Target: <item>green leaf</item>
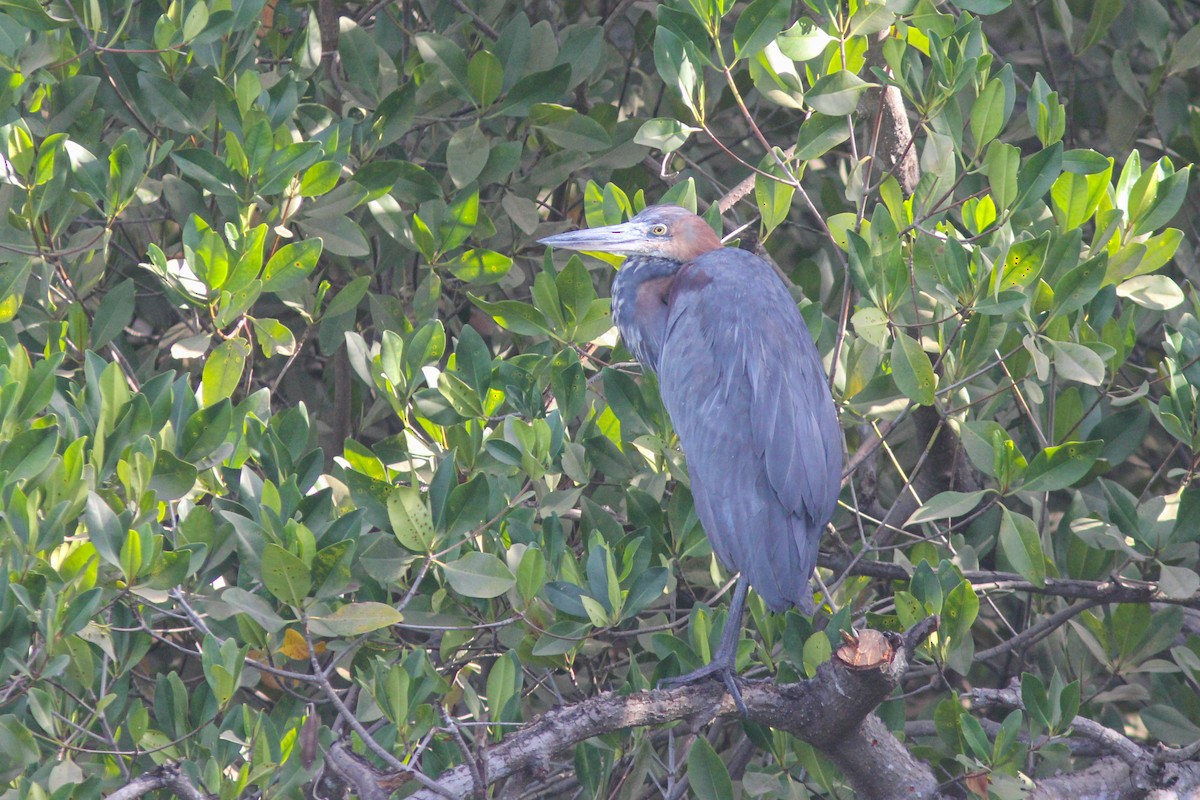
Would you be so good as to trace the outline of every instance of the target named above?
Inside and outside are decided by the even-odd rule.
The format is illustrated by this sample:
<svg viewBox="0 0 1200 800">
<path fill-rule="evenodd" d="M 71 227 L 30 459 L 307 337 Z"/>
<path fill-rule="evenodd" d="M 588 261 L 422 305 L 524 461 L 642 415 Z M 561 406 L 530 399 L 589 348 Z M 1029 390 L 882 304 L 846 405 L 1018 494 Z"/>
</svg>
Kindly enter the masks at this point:
<svg viewBox="0 0 1200 800">
<path fill-rule="evenodd" d="M 132 279 L 125 279 L 118 283 L 105 294 L 95 315 L 91 332 L 90 345 L 97 352 L 106 345 L 130 323 L 134 312 L 136 285 Z"/>
<path fill-rule="evenodd" d="M 1085 175 L 1064 171 L 1055 181 L 1051 189 L 1052 208 L 1056 220 L 1064 230 L 1071 230 L 1084 224 L 1094 215 L 1109 186 L 1110 171 Z"/>
<path fill-rule="evenodd" d="M 579 257 L 573 256 L 555 279 L 555 285 L 561 306 L 569 323 L 573 323 L 583 319 L 596 299 L 596 294 L 590 273 Z"/>
<path fill-rule="evenodd" d="M 415 204 L 442 197 L 441 188 L 437 181 L 429 172 L 419 165 L 408 161 L 393 161 L 391 162 L 376 162 L 365 166 L 356 173 L 355 180 L 364 181 L 374 173 L 369 171 L 373 168 L 385 169 L 384 173 L 375 177 L 383 185 L 393 185 L 392 192 L 399 201 Z"/>
<path fill-rule="evenodd" d="M 628 619 L 636 615 L 656 601 L 663 597 L 667 587 L 669 575 L 669 570 L 663 567 L 654 567 L 638 575 L 625 598 L 622 613 L 622 620 Z"/>
<path fill-rule="evenodd" d="M 471 235 L 479 221 L 479 193 L 477 188 L 473 187 L 459 193 L 452 205 L 447 208 L 446 213 L 438 227 L 438 232 L 441 242 L 441 249 L 445 251 L 458 247 Z"/>
<path fill-rule="evenodd" d="M 311 580 L 308 568 L 300 558 L 277 544 L 268 542 L 262 553 L 261 566 L 263 583 L 272 594 L 282 602 L 293 607 L 299 607 L 307 596 L 311 588 Z"/>
<path fill-rule="evenodd" d="M 698 84 L 702 86 L 698 72 L 698 68 L 692 57 L 690 44 L 682 40 L 667 28 L 659 26 L 656 31 L 654 45 L 654 61 L 659 78 L 663 84 L 678 93 L 684 103 L 698 119 L 702 117 L 695 95 Z"/>
<path fill-rule="evenodd" d="M 534 104 L 558 101 L 568 89 L 571 78 L 571 71 L 560 67 L 554 67 L 546 70 L 528 75 L 520 79 L 510 90 L 504 100 L 493 113 L 517 117 L 526 117 Z"/>
<path fill-rule="evenodd" d="M 733 37 L 735 59 L 743 59 L 759 51 L 778 36 L 783 29 L 791 12 L 791 4 L 789 0 L 754 0 L 740 14 L 734 26 Z"/>
<path fill-rule="evenodd" d="M 523 601 L 530 603 L 542 589 L 546 580 L 546 569 L 545 556 L 539 548 L 530 546 L 526 549 L 519 563 L 516 577 L 517 581 L 516 586 L 519 594 Z"/>
<path fill-rule="evenodd" d="M 1021 489 L 1025 491 L 1038 492 L 1051 491 L 1068 487 L 1082 478 L 1088 473 L 1103 449 L 1104 441 L 1089 441 L 1087 442 L 1069 442 L 1062 445 L 1047 447 L 1036 455 L 1028 465 Z"/>
<path fill-rule="evenodd" d="M 262 274 L 263 291 L 274 292 L 284 291 L 302 283 L 315 268 L 323 247 L 322 240 L 315 238 L 308 238 L 297 242 L 290 243 L 282 247 L 271 256 Z"/>
<path fill-rule="evenodd" d="M 1019 210 L 1039 201 L 1050 189 L 1062 170 L 1062 155 L 1063 149 L 1061 141 L 1029 157 L 1019 169 L 1017 179 L 1017 200 L 1014 209 Z"/>
<path fill-rule="evenodd" d="M 262 270 L 267 228 L 266 224 L 259 224 L 249 231 L 241 245 L 241 251 L 236 262 L 231 268 L 222 288 L 229 293 L 238 293 L 250 288 L 258 278 Z M 258 290 L 261 291 L 261 283 Z"/>
<path fill-rule="evenodd" d="M 897 330 L 891 351 L 892 374 L 898 388 L 910 399 L 919 405 L 932 405 L 935 396 L 936 380 L 929 357 L 915 340 L 902 331 Z"/>
<path fill-rule="evenodd" d="M 265 357 L 269 358 L 276 355 L 290 356 L 295 353 L 296 345 L 296 340 L 290 329 L 276 319 L 266 319 L 250 318 L 260 347 Z"/>
<path fill-rule="evenodd" d="M 318 142 L 310 141 L 290 144 L 273 152 L 259 175 L 258 191 L 259 195 L 271 195 L 283 192 L 301 172 L 321 159 L 324 147 Z"/>
<path fill-rule="evenodd" d="M 436 533 L 432 516 L 423 496 L 418 489 L 401 486 L 393 489 L 387 496 L 387 511 L 393 532 L 401 545 L 413 552 L 425 553 L 431 550 L 436 539 Z"/>
<path fill-rule="evenodd" d="M 996 77 L 986 83 L 971 109 L 970 124 L 976 154 L 982 152 L 1000 132 L 1006 123 L 1006 110 L 1007 106 L 1004 83 Z"/>
<path fill-rule="evenodd" d="M 889 319 L 886 313 L 873 305 L 859 309 L 850 319 L 856 333 L 875 347 L 882 350 L 889 335 Z"/>
<path fill-rule="evenodd" d="M 221 602 L 225 603 L 237 613 L 245 614 L 262 626 L 270 633 L 276 633 L 288 624 L 261 595 L 254 595 L 243 589 L 236 587 L 230 587 L 221 593 Z"/>
<path fill-rule="evenodd" d="M 691 134 L 701 129 L 686 125 L 679 121 L 671 118 L 656 118 L 645 121 L 634 137 L 635 143 L 660 150 L 665 153 L 673 152 L 683 145 Z"/>
<path fill-rule="evenodd" d="M 1080 55 L 1106 36 L 1112 24 L 1120 14 L 1125 5 L 1125 0 L 1095 0 L 1091 5 L 1091 13 L 1079 51 Z"/>
<path fill-rule="evenodd" d="M 1034 585 L 1040 587 L 1045 585 L 1045 562 L 1039 533 L 1033 520 L 1022 514 L 1013 512 L 1001 505 L 1002 515 L 999 534 L 1000 548 L 1017 573 Z"/>
<path fill-rule="evenodd" d="M 494 555 L 481 552 L 469 552 L 458 560 L 444 565 L 443 570 L 450 587 L 457 593 L 466 597 L 486 599 L 494 598 L 503 594 L 515 585 L 516 580 L 506 565 Z"/>
<path fill-rule="evenodd" d="M 336 185 L 341 175 L 341 165 L 334 161 L 321 161 L 308 168 L 301 178 L 298 194 L 303 197 L 318 197 L 331 191 Z"/>
<path fill-rule="evenodd" d="M 510 651 L 499 658 L 495 659 L 488 673 L 485 690 L 492 718 L 497 721 L 502 718 L 504 709 L 516 693 L 517 687 L 522 678 L 522 665 L 516 653 Z"/>
<path fill-rule="evenodd" d="M 477 392 L 457 375 L 450 372 L 443 372 L 438 375 L 437 388 L 450 405 L 460 416 L 470 419 L 480 418 L 484 416 L 482 400 Z"/>
<path fill-rule="evenodd" d="M 802 660 L 805 674 L 810 677 L 815 676 L 818 668 L 829 660 L 832 654 L 832 648 L 828 636 L 822 631 L 817 631 L 809 636 L 805 641 L 802 652 Z"/>
<path fill-rule="evenodd" d="M 447 145 L 446 152 L 447 165 L 449 174 L 456 187 L 460 188 L 472 182 L 479 176 L 487 162 L 490 151 L 490 143 L 477 122 L 459 129 L 451 137 Z"/>
<path fill-rule="evenodd" d="M 194 464 L 212 454 L 224 442 L 232 424 L 232 405 L 227 398 L 212 405 L 207 406 L 191 414 L 185 423 L 176 443 L 176 452 L 183 461 Z"/>
<path fill-rule="evenodd" d="M 6 443 L 0 446 L 0 472 L 6 472 L 9 483 L 31 479 L 41 473 L 48 465 L 57 448 L 59 441 L 59 432 L 56 425 L 46 427 L 28 428 L 13 434 Z"/>
<path fill-rule="evenodd" d="M 194 465 L 178 458 L 168 451 L 159 449 L 156 453 L 152 477 L 148 487 L 163 501 L 177 500 L 185 496 L 194 488 L 199 472 Z"/>
<path fill-rule="evenodd" d="M 467 71 L 467 85 L 474 100 L 482 107 L 490 106 L 499 96 L 503 87 L 504 71 L 501 62 L 494 54 L 485 50 L 480 50 L 471 58 Z"/>
<path fill-rule="evenodd" d="M 1184 302 L 1183 291 L 1177 283 L 1164 275 L 1140 275 L 1117 286 L 1117 296 L 1126 297 L 1144 308 L 1150 308 L 1154 311 L 1168 311 Z"/>
<path fill-rule="evenodd" d="M 978 596 L 969 581 L 961 580 L 945 596 L 941 612 L 942 622 L 940 629 L 941 635 L 949 645 L 947 656 L 947 666 L 965 676 L 971 668 L 974 654 L 974 641 L 972 637 L 972 627 L 977 617 L 980 603 Z"/>
<path fill-rule="evenodd" d="M 352 280 L 337 293 L 329 303 L 324 312 L 324 317 L 336 317 L 356 309 L 369 288 L 372 276 L 368 275 L 362 275 Z"/>
<path fill-rule="evenodd" d="M 972 754 L 978 759 L 989 759 L 992 750 L 991 743 L 980 722 L 968 714 L 964 713 L 959 716 L 959 723 L 963 738 Z"/>
<path fill-rule="evenodd" d="M 452 87 L 458 95 L 464 98 L 470 97 L 468 72 L 469 68 L 464 49 L 454 41 L 444 36 L 434 33 L 420 33 L 411 38 L 423 60 L 440 68 Z"/>
<path fill-rule="evenodd" d="M 1051 311 L 1052 317 L 1073 312 L 1087 305 L 1099 292 L 1107 270 L 1107 257 L 1104 253 L 1081 263 L 1069 271 L 1053 287 L 1054 301 Z"/>
<path fill-rule="evenodd" d="M 908 525 L 961 516 L 974 510 L 988 493 L 985 489 L 969 492 L 944 491 L 927 500 L 917 511 L 912 514 L 904 525 Z"/>
<path fill-rule="evenodd" d="M 1039 676 L 1032 673 L 1023 673 L 1021 677 L 1021 700 L 1026 713 L 1030 715 L 1035 722 L 1043 728 L 1049 728 L 1052 714 L 1050 707 L 1049 698 L 1045 685 Z"/>
<path fill-rule="evenodd" d="M 553 143 L 567 150 L 576 150 L 586 153 L 606 149 L 612 146 L 612 141 L 607 131 L 600 123 L 570 107 L 547 103 L 540 103 L 532 106 L 529 118 L 531 124 Z"/>
<path fill-rule="evenodd" d="M 1200 576 L 1193 568 L 1186 566 L 1170 566 L 1160 563 L 1160 573 L 1158 581 L 1158 586 L 1163 595 L 1169 599 L 1176 600 L 1186 600 L 1195 596 L 1200 590 Z"/>
<path fill-rule="evenodd" d="M 460 280 L 479 286 L 494 284 L 504 278 L 512 267 L 513 260 L 507 256 L 488 249 L 468 249 L 448 263 L 449 270 Z"/>
<path fill-rule="evenodd" d="M 42 754 L 32 734 L 15 714 L 0 715 L 0 765 L 6 774 L 10 774 L 13 765 L 18 765 L 22 769 L 27 765 L 42 763 Z"/>
<path fill-rule="evenodd" d="M 786 181 L 774 157 L 767 155 L 760 164 L 761 173 L 755 173 L 755 198 L 761 219 L 764 240 L 780 224 L 785 220 L 791 208 L 795 187 Z M 776 147 L 774 156 L 783 160 L 786 156 Z"/>
<path fill-rule="evenodd" d="M 985 154 L 983 172 L 987 175 L 992 197 L 998 210 L 1002 213 L 1008 211 L 1013 204 L 1017 195 L 1018 181 L 1018 171 L 1020 164 L 1020 150 L 1014 146 L 997 140 L 989 145 Z"/>
<path fill-rule="evenodd" d="M 1153 231 L 1170 221 L 1180 209 L 1187 194 L 1191 164 L 1181 170 L 1168 175 L 1161 180 L 1154 189 L 1153 199 L 1139 208 L 1135 220 L 1135 234 L 1141 235 Z"/>
<path fill-rule="evenodd" d="M 1051 351 L 1054 367 L 1063 378 L 1092 386 L 1099 386 L 1103 383 L 1106 370 L 1103 359 L 1092 349 L 1082 344 L 1045 340 Z"/>
<path fill-rule="evenodd" d="M 893 26 L 896 19 L 896 12 L 890 7 L 891 3 L 879 2 L 871 2 L 869 3 L 860 3 L 858 9 L 851 17 L 848 32 L 849 37 L 872 36 Z"/>
<path fill-rule="evenodd" d="M 1073 149 L 1064 152 L 1062 166 L 1064 171 L 1084 175 L 1095 174 L 1111 169 L 1113 161 L 1110 157 L 1105 157 L 1094 150 L 1086 149 Z"/>
<path fill-rule="evenodd" d="M 687 776 L 692 790 L 699 800 L 728 800 L 734 796 L 732 782 L 727 769 L 720 757 L 704 736 L 695 736 L 687 761 Z"/>
<path fill-rule="evenodd" d="M 126 535 L 117 517 L 105 501 L 94 492 L 88 492 L 84 510 L 84 518 L 89 539 L 101 557 L 109 563 L 116 566 L 120 566 L 120 549 Z"/>
<path fill-rule="evenodd" d="M 203 188 L 218 197 L 237 197 L 242 188 L 242 179 L 222 161 L 209 151 L 197 148 L 188 148 L 175 151 L 171 155 L 183 175 L 196 181 Z"/>
<path fill-rule="evenodd" d="M 350 258 L 360 258 L 370 254 L 371 248 L 360 226 L 353 220 L 339 213 L 332 216 L 317 216 L 307 215 L 297 218 L 296 225 L 308 238 L 321 241 L 325 252 Z"/>
<path fill-rule="evenodd" d="M 998 13 L 1009 7 L 1011 0 L 953 0 L 953 5 L 963 10 L 979 15 L 988 15 Z"/>
<path fill-rule="evenodd" d="M 859 98 L 865 90 L 875 85 L 863 80 L 848 70 L 840 70 L 831 74 L 819 78 L 805 95 L 805 100 L 812 108 L 821 113 L 833 116 L 844 116 L 853 113 L 857 107 Z"/>
<path fill-rule="evenodd" d="M 806 61 L 816 58 L 822 54 L 828 45 L 837 40 L 821 28 L 812 18 L 802 16 L 792 26 L 777 37 L 776 42 L 781 52 L 793 61 Z"/>
<path fill-rule="evenodd" d="M 23 302 L 25 287 L 32 268 L 33 258 L 22 258 L 6 263 L 0 263 L 0 323 L 6 323 L 15 318 Z"/>
<path fill-rule="evenodd" d="M 1009 247 L 997 286 L 997 292 L 1015 289 L 1024 289 L 1034 283 L 1040 275 L 1051 236 L 1047 233 L 1035 239 L 1028 239 L 1016 242 Z"/>
<path fill-rule="evenodd" d="M 455 487 L 450 491 L 446 506 L 444 525 L 447 536 L 454 537 L 470 533 L 484 522 L 487 514 L 491 496 L 491 490 L 486 476 L 481 473 L 477 473 L 465 482 Z"/>
<path fill-rule="evenodd" d="M 348 604 L 340 607 L 334 613 L 324 616 L 309 616 L 309 629 L 315 635 L 329 637 L 349 637 L 358 636 L 387 627 L 402 621 L 403 615 L 393 607 L 384 603 L 368 601 Z"/>
<path fill-rule="evenodd" d="M 794 157 L 801 160 L 809 160 L 820 157 L 834 147 L 849 139 L 852 130 L 845 117 L 831 116 L 815 113 L 800 126 Z"/>
<path fill-rule="evenodd" d="M 1167 62 L 1167 75 L 1173 75 L 1188 71 L 1200 66 L 1200 23 L 1192 27 L 1177 41 L 1172 49 L 1170 57 Z"/>
<path fill-rule="evenodd" d="M 493 303 L 468 294 L 472 303 L 491 316 L 498 325 L 514 333 L 533 336 L 551 334 L 550 326 L 542 313 L 528 304 L 516 301 L 501 301 Z"/>
<path fill-rule="evenodd" d="M 209 406 L 229 398 L 236 389 L 242 378 L 246 361 L 250 353 L 250 344 L 239 336 L 221 342 L 209 355 L 204 366 L 201 383 L 204 405 Z"/>
</svg>

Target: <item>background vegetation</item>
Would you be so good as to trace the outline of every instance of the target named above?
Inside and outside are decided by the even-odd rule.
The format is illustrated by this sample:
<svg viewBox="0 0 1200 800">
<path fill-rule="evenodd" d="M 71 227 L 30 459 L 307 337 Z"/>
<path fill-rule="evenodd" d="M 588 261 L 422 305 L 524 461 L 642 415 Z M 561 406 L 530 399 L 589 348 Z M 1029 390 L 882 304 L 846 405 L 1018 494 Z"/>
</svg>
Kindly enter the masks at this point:
<svg viewBox="0 0 1200 800">
<path fill-rule="evenodd" d="M 753 597 L 742 655 L 751 676 L 790 682 L 814 675 L 849 627 L 906 630 L 935 613 L 942 623 L 879 715 L 944 794 L 1010 797 L 1097 777 L 1124 797 L 1196 778 L 1200 712 L 1200 495 L 1191 485 L 1200 455 L 1200 325 L 1194 288 L 1197 205 L 1186 166 L 1200 153 L 1200 8 L 1182 1 L 820 0 L 517 3 L 489 0 L 386 2 L 0 0 L 0 329 L 0 784 L 5 798 L 140 796 L 287 797 L 414 788 L 459 795 L 504 777 L 488 756 L 540 713 L 612 690 L 630 695 L 704 661 L 723 624 L 725 575 L 694 517 L 685 468 L 652 379 L 639 373 L 609 327 L 610 263 L 546 253 L 534 240 L 571 226 L 613 223 L 652 201 L 689 205 L 747 248 L 758 244 L 789 279 L 834 381 L 849 453 L 841 508 L 823 545 L 824 606 L 815 619 L 767 613 Z M 596 735 L 495 786 L 508 797 L 849 797 L 848 776 L 801 737 L 728 716 L 706 727 L 654 725 Z M 455 766 L 470 772 L 465 791 L 428 786 Z"/>
</svg>

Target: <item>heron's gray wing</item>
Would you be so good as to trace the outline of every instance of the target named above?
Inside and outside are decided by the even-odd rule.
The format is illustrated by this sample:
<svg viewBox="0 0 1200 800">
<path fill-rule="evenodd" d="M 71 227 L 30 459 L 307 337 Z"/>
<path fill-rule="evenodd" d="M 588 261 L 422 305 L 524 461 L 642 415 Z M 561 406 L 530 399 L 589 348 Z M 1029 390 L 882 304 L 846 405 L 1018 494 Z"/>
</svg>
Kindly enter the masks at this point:
<svg viewBox="0 0 1200 800">
<path fill-rule="evenodd" d="M 792 604 L 811 611 L 810 577 L 815 563 L 818 539 L 836 504 L 841 472 L 841 433 L 818 355 L 794 302 L 768 264 L 744 251 L 725 249 L 704 255 L 681 269 L 673 286 L 659 369 L 661 393 L 686 455 L 698 514 L 721 561 L 743 572 L 770 608 L 777 610 Z"/>
</svg>

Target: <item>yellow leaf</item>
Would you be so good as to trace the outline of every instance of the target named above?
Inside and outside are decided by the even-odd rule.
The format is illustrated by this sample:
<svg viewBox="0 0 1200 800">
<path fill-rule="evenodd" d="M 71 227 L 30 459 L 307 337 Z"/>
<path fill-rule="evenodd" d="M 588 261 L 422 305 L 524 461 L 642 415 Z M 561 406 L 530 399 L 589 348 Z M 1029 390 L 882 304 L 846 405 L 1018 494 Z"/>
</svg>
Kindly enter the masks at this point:
<svg viewBox="0 0 1200 800">
<path fill-rule="evenodd" d="M 309 658 L 309 651 L 307 643 L 301 634 L 297 630 L 289 628 L 285 631 L 283 644 L 278 648 L 277 652 L 291 659 L 298 660 L 305 660 Z"/>
</svg>

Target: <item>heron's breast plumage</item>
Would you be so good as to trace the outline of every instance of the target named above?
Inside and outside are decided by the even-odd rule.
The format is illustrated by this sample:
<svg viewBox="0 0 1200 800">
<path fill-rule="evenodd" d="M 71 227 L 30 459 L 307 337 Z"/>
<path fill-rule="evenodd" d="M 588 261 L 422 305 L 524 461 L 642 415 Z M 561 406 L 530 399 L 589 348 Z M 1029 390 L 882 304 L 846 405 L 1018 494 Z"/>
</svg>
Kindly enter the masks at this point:
<svg viewBox="0 0 1200 800">
<path fill-rule="evenodd" d="M 612 303 L 611 312 L 626 347 L 644 367 L 657 372 L 669 311 L 669 297 L 674 277 L 681 266 L 679 262 L 666 259 L 636 256 L 627 259 L 618 273 L 611 290 Z"/>
<path fill-rule="evenodd" d="M 841 435 L 823 367 L 794 301 L 777 275 L 763 260 L 742 251 L 726 249 L 705 254 L 681 267 L 673 281 L 659 360 L 660 389 L 687 459 L 698 514 L 721 561 L 744 573 L 769 607 L 777 610 L 791 605 L 812 609 L 809 581 L 815 563 L 818 540 L 836 505 L 841 469 Z"/>
</svg>

